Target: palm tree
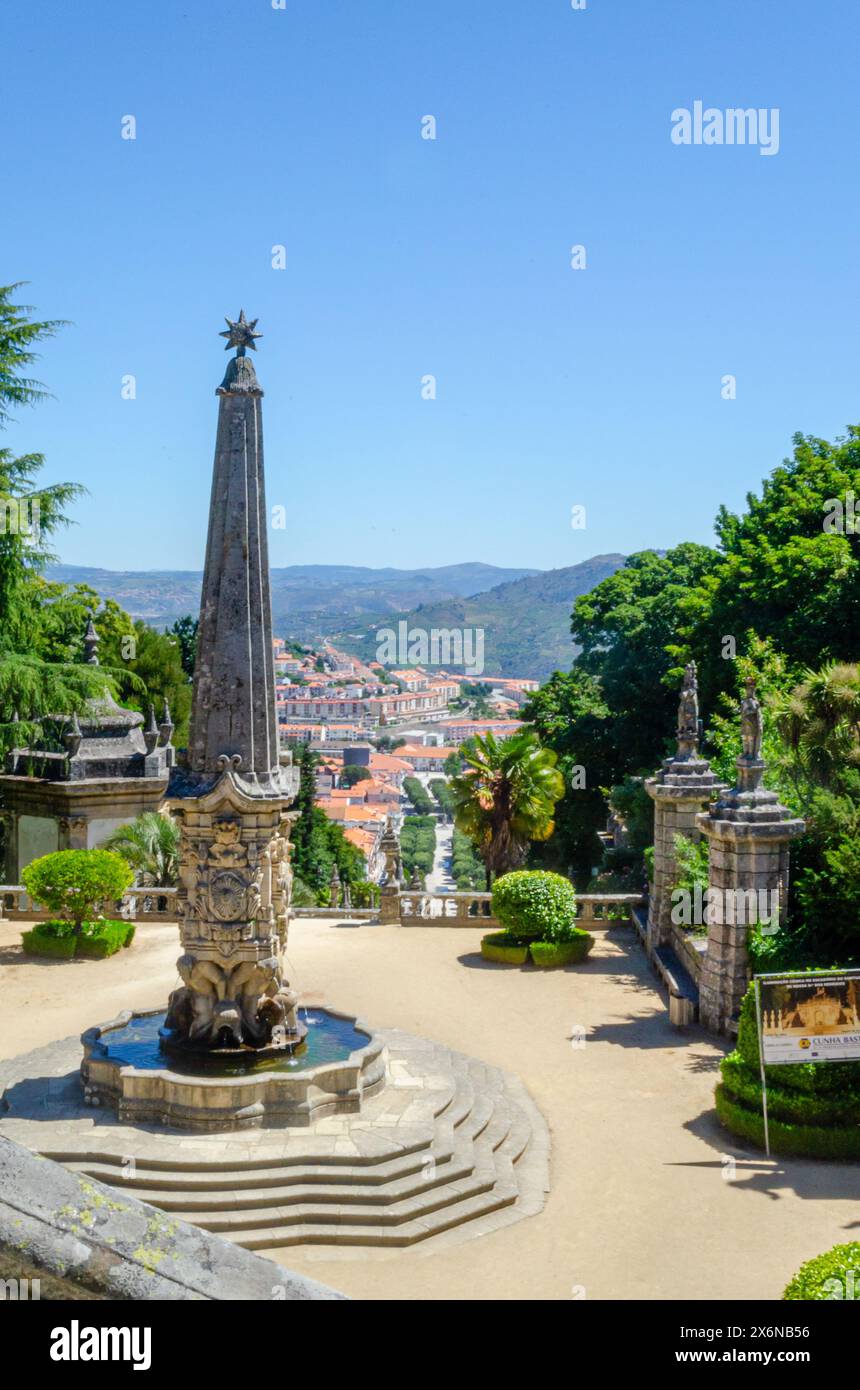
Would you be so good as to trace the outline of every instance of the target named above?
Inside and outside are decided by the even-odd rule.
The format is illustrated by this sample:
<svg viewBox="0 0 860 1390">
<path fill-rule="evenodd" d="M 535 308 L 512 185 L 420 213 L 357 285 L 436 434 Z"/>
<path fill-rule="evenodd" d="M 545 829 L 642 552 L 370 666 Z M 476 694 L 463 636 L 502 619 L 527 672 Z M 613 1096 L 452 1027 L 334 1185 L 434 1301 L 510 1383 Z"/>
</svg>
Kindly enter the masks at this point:
<svg viewBox="0 0 860 1390">
<path fill-rule="evenodd" d="M 524 730 L 503 741 L 497 741 L 492 732 L 476 737 L 471 748 L 462 750 L 466 769 L 450 783 L 454 801 L 456 827 L 472 840 L 484 863 L 488 890 L 493 878 L 515 867 L 523 861 L 529 842 L 549 839 L 554 830 L 553 811 L 564 790 L 564 780 L 556 765 L 556 754 L 541 745 L 538 737 L 532 730 Z"/>
<path fill-rule="evenodd" d="M 775 719 L 779 734 L 792 756 L 792 761 L 808 783 L 837 791 L 847 769 L 860 767 L 860 666 L 847 663 L 829 663 L 817 672 L 808 670 L 800 684 L 775 702 Z"/>
<path fill-rule="evenodd" d="M 175 887 L 178 875 L 180 833 L 176 822 L 168 816 L 158 812 L 148 811 L 140 814 L 132 821 L 122 826 L 104 841 L 101 847 L 118 853 L 135 872 L 137 883 L 143 887 Z"/>
</svg>

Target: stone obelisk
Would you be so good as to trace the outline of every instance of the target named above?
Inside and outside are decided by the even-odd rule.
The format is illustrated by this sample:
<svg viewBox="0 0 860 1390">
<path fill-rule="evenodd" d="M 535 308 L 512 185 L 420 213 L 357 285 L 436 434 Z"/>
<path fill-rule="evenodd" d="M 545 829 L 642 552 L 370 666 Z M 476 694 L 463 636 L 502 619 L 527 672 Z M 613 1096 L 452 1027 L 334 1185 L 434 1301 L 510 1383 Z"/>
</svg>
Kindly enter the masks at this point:
<svg viewBox="0 0 860 1390">
<path fill-rule="evenodd" d="M 187 765 L 174 769 L 168 792 L 171 808 L 181 825 L 179 914 L 183 951 L 177 965 L 183 985 L 172 994 L 166 1026 L 167 1045 L 201 1048 L 267 1047 L 275 1030 L 295 1034 L 295 997 L 283 976 L 282 953 L 286 940 L 289 905 L 289 805 L 298 790 L 298 770 L 280 765 L 274 686 L 260 387 L 246 349 L 256 347 L 255 320 L 249 323 L 242 312 L 223 335 L 236 350 L 218 392 L 219 410 Z"/>
</svg>

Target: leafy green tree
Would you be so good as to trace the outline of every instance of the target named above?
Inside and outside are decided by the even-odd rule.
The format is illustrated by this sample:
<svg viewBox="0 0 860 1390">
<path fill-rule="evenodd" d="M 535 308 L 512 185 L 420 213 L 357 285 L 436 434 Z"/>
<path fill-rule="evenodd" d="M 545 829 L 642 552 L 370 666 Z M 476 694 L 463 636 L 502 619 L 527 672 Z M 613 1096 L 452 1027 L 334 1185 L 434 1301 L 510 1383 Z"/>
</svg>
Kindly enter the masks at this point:
<svg viewBox="0 0 860 1390">
<path fill-rule="evenodd" d="M 182 664 L 181 650 L 177 639 L 169 634 L 160 632 L 137 619 L 134 623 L 134 656 L 126 662 L 128 669 L 145 685 L 145 693 L 135 693 L 125 702 L 146 715 L 150 702 L 155 706 L 156 712 L 160 718 L 165 698 L 168 702 L 175 727 L 173 741 L 178 748 L 187 744 L 192 694 L 192 688 Z"/>
<path fill-rule="evenodd" d="M 570 673 L 556 672 L 544 686 L 530 696 L 523 710 L 523 718 L 537 734 L 542 745 L 554 752 L 564 783 L 564 793 L 555 810 L 555 830 L 551 838 L 532 846 L 529 855 L 530 864 L 544 864 L 566 872 L 572 870 L 580 880 L 588 881 L 603 852 L 597 832 L 604 828 L 608 814 L 603 788 L 620 780 L 627 769 L 623 750 L 618 747 L 614 724 L 596 678 L 576 666 Z"/>
<path fill-rule="evenodd" d="M 476 751 L 467 755 L 465 771 L 451 782 L 456 808 L 456 827 L 471 837 L 485 865 L 488 887 L 494 877 L 507 871 L 522 862 L 531 841 L 548 840 L 554 830 L 553 811 L 564 790 L 564 781 L 556 766 L 556 754 L 542 745 L 533 730 L 524 730 L 500 743 L 491 732 L 475 739 Z"/>
<path fill-rule="evenodd" d="M 650 550 L 629 556 L 624 566 L 575 602 L 570 630 L 582 649 L 575 668 L 596 678 L 602 699 L 612 715 L 617 777 L 629 772 L 651 773 L 665 753 L 675 723 L 680 677 L 677 658 L 671 651 L 681 642 L 682 603 L 692 587 L 702 584 L 720 562 L 717 552 L 705 546 L 686 542 L 662 554 Z"/>
<path fill-rule="evenodd" d="M 403 789 L 411 804 L 419 815 L 424 816 L 428 815 L 433 809 L 433 803 L 431 798 L 421 781 L 417 777 L 407 776 L 403 782 Z"/>
<path fill-rule="evenodd" d="M 196 660 L 199 619 L 186 615 L 176 620 L 168 630 L 169 634 L 177 639 L 179 646 L 182 666 L 190 682 L 194 675 Z"/>
<path fill-rule="evenodd" d="M 810 436 L 794 435 L 794 453 L 764 481 L 760 495 L 748 493 L 745 513 L 735 514 L 722 507 L 716 520 L 719 560 L 681 600 L 683 639 L 676 658 L 680 662 L 689 652 L 699 661 L 700 685 L 706 708 L 713 704 L 718 693 L 733 684 L 724 655 L 726 636 L 735 638 L 738 656 L 743 654 L 745 634 L 752 632 L 773 642 L 789 664 L 811 667 L 857 660 L 860 643 L 860 531 L 851 512 L 849 494 L 860 499 L 860 426 L 852 426 L 846 436 L 832 443 Z"/>
<path fill-rule="evenodd" d="M 140 886 L 171 887 L 176 885 L 178 877 L 180 834 L 179 827 L 171 817 L 157 812 L 142 812 L 132 821 L 120 827 L 103 842 L 101 848 L 117 853 L 134 871 L 136 881 Z"/>
<path fill-rule="evenodd" d="M 372 780 L 372 774 L 369 768 L 361 765 L 349 764 L 344 767 L 343 771 L 339 776 L 339 783 L 341 787 L 351 788 L 357 783 L 363 780 Z"/>
<path fill-rule="evenodd" d="M 22 872 L 23 883 L 32 898 L 58 914 L 60 920 L 72 924 L 74 937 L 81 936 L 84 923 L 91 921 L 102 903 L 118 901 L 133 881 L 133 871 L 120 856 L 102 849 L 60 851 L 33 860 Z"/>
</svg>

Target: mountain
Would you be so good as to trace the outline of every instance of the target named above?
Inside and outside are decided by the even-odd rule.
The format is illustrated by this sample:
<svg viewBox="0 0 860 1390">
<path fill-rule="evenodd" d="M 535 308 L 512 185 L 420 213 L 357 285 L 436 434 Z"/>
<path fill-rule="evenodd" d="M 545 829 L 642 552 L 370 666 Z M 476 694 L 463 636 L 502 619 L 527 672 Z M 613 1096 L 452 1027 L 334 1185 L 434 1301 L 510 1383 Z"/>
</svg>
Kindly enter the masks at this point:
<svg viewBox="0 0 860 1390">
<path fill-rule="evenodd" d="M 425 604 L 442 603 L 541 572 L 532 569 L 500 567 L 474 562 L 461 564 L 408 570 L 328 565 L 293 566 L 271 570 L 273 622 L 276 634 L 308 642 L 340 629 L 365 628 L 369 622 Z M 113 598 L 135 618 L 141 618 L 161 629 L 185 614 L 198 615 L 203 574 L 198 571 L 165 571 L 121 572 L 78 566 L 58 565 L 49 568 L 47 578 L 70 584 L 86 583 L 105 598 Z"/>
<path fill-rule="evenodd" d="M 377 656 L 380 628 L 396 628 L 403 619 L 411 628 L 430 633 L 434 629 L 484 629 L 484 674 L 528 677 L 543 680 L 555 669 L 568 669 L 578 649 L 570 636 L 570 616 L 574 599 L 587 592 L 624 565 L 625 557 L 619 554 L 600 555 L 573 566 L 541 572 L 502 583 L 468 597 L 421 604 L 411 610 L 393 614 L 373 623 L 361 637 L 345 632 L 330 634 L 335 645 L 369 660 Z"/>
</svg>

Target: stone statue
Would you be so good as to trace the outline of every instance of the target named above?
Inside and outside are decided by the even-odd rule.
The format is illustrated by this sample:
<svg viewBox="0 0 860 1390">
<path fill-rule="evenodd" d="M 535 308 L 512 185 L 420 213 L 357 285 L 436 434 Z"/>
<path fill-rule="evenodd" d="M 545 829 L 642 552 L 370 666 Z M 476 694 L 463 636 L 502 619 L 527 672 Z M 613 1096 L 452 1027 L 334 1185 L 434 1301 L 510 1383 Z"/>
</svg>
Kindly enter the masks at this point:
<svg viewBox="0 0 860 1390">
<path fill-rule="evenodd" d="M 750 761 L 759 761 L 761 757 L 763 737 L 763 718 L 760 704 L 756 696 L 756 685 L 753 678 L 747 678 L 746 683 L 746 694 L 740 705 L 741 719 L 742 757 Z"/>
<path fill-rule="evenodd" d="M 699 717 L 696 663 L 691 661 L 685 668 L 684 678 L 679 702 L 677 736 L 677 760 L 682 761 L 696 758 L 698 753 L 698 745 L 701 734 L 701 722 Z"/>
</svg>

